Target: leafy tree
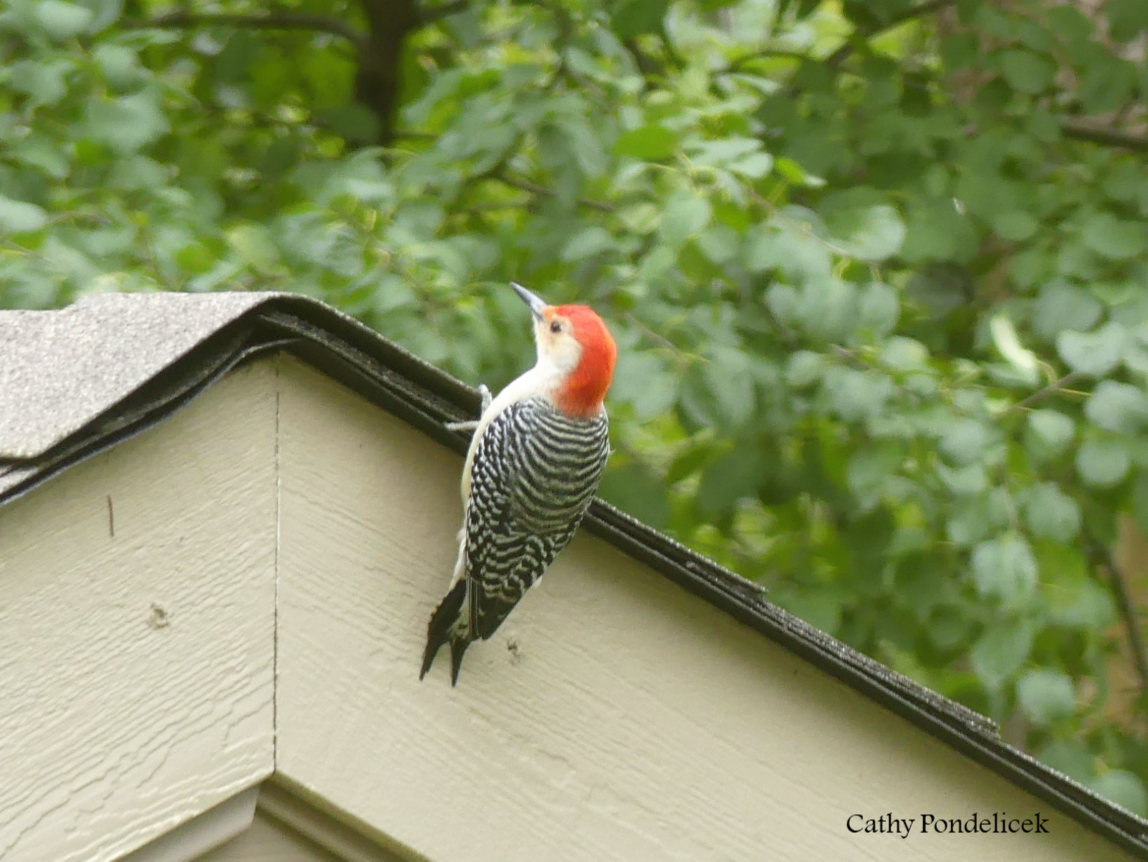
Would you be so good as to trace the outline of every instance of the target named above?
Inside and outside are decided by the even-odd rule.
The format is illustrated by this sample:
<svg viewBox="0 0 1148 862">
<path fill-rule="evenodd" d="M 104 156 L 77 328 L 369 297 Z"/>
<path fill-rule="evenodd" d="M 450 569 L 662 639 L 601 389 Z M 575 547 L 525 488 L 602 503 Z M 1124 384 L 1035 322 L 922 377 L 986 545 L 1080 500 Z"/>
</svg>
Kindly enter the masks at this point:
<svg viewBox="0 0 1148 862">
<path fill-rule="evenodd" d="M 0 11 L 0 304 L 48 308 L 95 290 L 293 290 L 324 298 L 470 382 L 504 383 L 522 366 L 524 343 L 504 325 L 522 313 L 504 283 L 513 277 L 557 301 L 588 300 L 609 316 L 622 352 L 612 404 L 618 450 L 603 488 L 606 498 L 771 588 L 775 601 L 911 676 L 1000 720 L 1006 738 L 1134 811 L 1148 813 L 1148 659 L 1128 582 L 1111 556 L 1121 518 L 1148 532 L 1148 229 L 1146 5 L 1142 0 L 1060 5 L 1050 0 L 738 0 L 579 0 L 567 3 L 306 0 L 278 5 L 221 0 L 184 11 L 153 0 L 10 0 Z M 1110 689 L 1110 663 L 1120 653 L 1136 671 L 1135 692 Z"/>
</svg>

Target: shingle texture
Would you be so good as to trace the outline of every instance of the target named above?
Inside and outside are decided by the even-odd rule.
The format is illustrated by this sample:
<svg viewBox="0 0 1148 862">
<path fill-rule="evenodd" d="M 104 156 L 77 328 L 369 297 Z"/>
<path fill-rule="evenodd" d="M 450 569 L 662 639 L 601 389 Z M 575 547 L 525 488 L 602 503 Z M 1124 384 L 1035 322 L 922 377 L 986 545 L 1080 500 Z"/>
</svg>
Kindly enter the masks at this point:
<svg viewBox="0 0 1148 862">
<path fill-rule="evenodd" d="M 166 294 L 96 294 L 60 311 L 0 311 L 0 460 L 34 459 L 52 448 L 165 369 L 214 332 L 267 299 L 269 294 L 250 293 Z"/>
</svg>

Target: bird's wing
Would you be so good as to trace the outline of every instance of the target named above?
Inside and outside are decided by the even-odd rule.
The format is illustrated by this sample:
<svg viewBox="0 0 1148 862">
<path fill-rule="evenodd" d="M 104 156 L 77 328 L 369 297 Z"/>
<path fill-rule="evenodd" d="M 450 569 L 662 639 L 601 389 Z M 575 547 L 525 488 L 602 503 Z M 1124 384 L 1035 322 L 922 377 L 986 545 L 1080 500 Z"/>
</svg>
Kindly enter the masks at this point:
<svg viewBox="0 0 1148 862">
<path fill-rule="evenodd" d="M 529 431 L 533 418 L 534 405 L 527 401 L 511 405 L 487 426 L 476 447 L 472 469 L 472 491 L 466 512 L 467 556 L 466 575 L 468 582 L 467 598 L 468 626 L 473 635 L 485 639 L 491 636 L 526 592 L 537 580 L 571 538 L 577 527 L 576 522 L 561 530 L 538 532 L 525 523 L 520 500 L 515 498 L 515 472 L 506 468 L 518 458 L 515 446 Z"/>
</svg>

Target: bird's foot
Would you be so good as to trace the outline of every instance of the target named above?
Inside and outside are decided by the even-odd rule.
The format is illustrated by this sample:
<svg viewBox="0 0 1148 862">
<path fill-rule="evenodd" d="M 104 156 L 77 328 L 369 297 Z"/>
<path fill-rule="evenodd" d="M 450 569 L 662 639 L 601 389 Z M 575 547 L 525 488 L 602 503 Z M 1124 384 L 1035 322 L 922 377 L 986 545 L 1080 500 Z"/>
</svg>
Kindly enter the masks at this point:
<svg viewBox="0 0 1148 862">
<path fill-rule="evenodd" d="M 453 432 L 470 431 L 475 431 L 479 424 L 479 420 L 466 420 L 468 421 L 453 422 L 445 424 L 446 429 Z M 485 413 L 492 401 L 492 395 L 488 387 L 481 383 L 478 388 L 481 398 L 481 405 L 480 416 Z"/>
</svg>

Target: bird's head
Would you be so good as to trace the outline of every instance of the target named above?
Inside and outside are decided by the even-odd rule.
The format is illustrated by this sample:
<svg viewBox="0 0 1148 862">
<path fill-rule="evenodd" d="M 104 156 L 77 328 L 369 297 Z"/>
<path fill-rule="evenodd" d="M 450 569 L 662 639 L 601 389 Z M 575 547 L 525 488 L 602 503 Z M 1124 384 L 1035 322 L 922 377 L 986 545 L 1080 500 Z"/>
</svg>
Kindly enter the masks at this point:
<svg viewBox="0 0 1148 862">
<path fill-rule="evenodd" d="M 539 366 L 557 381 L 551 396 L 557 407 L 571 416 L 586 418 L 599 414 L 611 381 L 616 359 L 616 345 L 602 319 L 589 306 L 579 305 L 551 306 L 521 285 L 511 284 L 530 309 L 534 317 L 534 328 Z"/>
</svg>

